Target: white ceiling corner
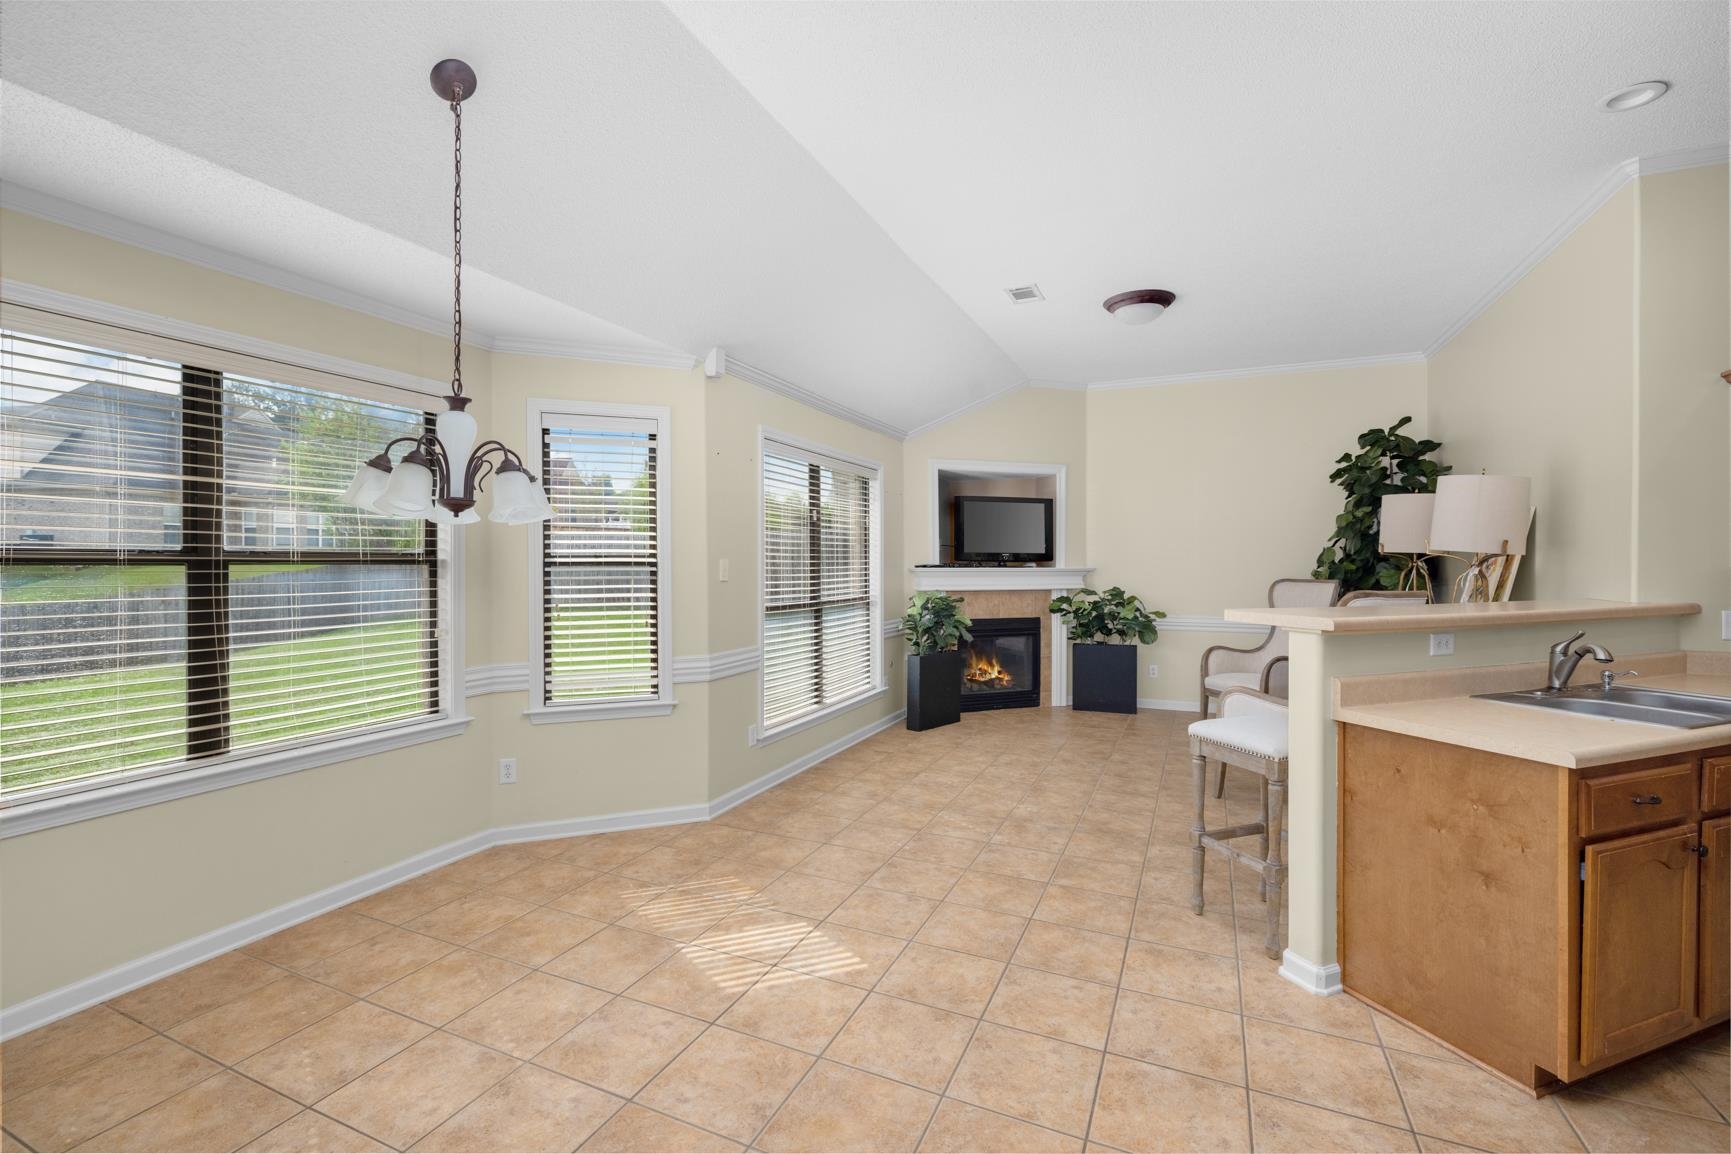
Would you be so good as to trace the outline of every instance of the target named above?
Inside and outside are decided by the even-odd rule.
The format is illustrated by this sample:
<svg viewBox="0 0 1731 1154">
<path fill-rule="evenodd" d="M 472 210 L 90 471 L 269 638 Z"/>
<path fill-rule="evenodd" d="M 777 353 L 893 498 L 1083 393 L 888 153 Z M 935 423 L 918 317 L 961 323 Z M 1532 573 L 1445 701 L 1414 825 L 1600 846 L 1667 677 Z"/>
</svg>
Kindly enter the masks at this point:
<svg viewBox="0 0 1731 1154">
<path fill-rule="evenodd" d="M 702 349 L 726 347 L 741 377 L 887 433 L 921 429 L 1024 387 L 1121 387 L 1411 359 L 1441 343 L 1542 256 L 1619 178 L 1723 158 L 1728 129 L 1724 6 L 1679 0 L 1568 0 L 1558 3 L 1058 4 L 535 3 L 350 0 L 320 4 L 7 0 L 0 52 L 0 203 L 432 331 L 444 328 L 450 120 L 425 87 L 431 61 L 457 53 L 477 67 L 481 85 L 465 111 L 465 312 L 482 343 L 499 350 L 689 367 Z M 1099 308 L 1105 295 L 1130 287 L 1171 287 L 1180 299 L 1154 326 L 1119 326 Z M 1593 105 L 1606 90 L 1652 77 L 1674 85 L 1663 102 L 1612 117 Z M 1047 299 L 1016 306 L 1002 290 L 1033 281 Z"/>
</svg>

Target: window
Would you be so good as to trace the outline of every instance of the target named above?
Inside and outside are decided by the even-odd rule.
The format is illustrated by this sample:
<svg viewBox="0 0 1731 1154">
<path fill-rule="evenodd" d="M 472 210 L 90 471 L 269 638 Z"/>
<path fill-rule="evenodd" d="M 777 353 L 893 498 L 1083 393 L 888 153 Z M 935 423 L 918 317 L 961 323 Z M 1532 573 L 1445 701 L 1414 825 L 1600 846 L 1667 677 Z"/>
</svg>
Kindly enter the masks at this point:
<svg viewBox="0 0 1731 1154">
<path fill-rule="evenodd" d="M 762 442 L 762 733 L 772 733 L 853 703 L 883 686 L 879 659 L 878 506 L 878 467 L 766 434 Z"/>
<path fill-rule="evenodd" d="M 542 481 L 555 513 L 535 535 L 541 670 L 530 713 L 537 720 L 605 717 L 671 710 L 673 703 L 667 656 L 669 587 L 667 480 L 662 465 L 669 424 L 668 410 L 658 407 L 586 405 L 531 401 L 532 435 L 540 441 Z"/>
<path fill-rule="evenodd" d="M 45 337 L 0 330 L 0 788 L 10 802 L 208 763 L 209 759 L 399 724 L 438 712 L 437 535 L 426 523 L 387 519 L 342 506 L 338 499 L 354 467 L 390 437 L 416 432 L 430 419 L 422 410 Z M 304 518 L 323 529 L 298 541 L 291 527 Z"/>
</svg>

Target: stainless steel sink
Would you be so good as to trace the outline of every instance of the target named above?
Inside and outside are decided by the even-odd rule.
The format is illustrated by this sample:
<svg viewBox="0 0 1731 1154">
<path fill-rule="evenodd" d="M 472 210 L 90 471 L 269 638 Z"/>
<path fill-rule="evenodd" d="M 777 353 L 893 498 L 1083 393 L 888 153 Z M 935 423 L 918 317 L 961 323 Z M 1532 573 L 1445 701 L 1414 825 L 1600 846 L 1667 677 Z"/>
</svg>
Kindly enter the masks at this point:
<svg viewBox="0 0 1731 1154">
<path fill-rule="evenodd" d="M 1731 699 L 1672 691 L 1628 687 L 1617 685 L 1607 690 L 1598 688 L 1572 688 L 1559 691 L 1537 690 L 1475 695 L 1478 699 L 1678 728 L 1698 728 L 1731 723 Z"/>
</svg>

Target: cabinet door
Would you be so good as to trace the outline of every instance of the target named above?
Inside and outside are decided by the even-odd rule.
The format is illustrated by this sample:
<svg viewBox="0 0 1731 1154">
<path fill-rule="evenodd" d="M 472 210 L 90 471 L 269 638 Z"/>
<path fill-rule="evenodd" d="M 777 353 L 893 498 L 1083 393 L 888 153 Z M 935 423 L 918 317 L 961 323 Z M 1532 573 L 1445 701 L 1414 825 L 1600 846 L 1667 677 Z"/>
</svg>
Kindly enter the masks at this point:
<svg viewBox="0 0 1731 1154">
<path fill-rule="evenodd" d="M 1699 857 L 1695 853 L 1700 826 L 1691 824 L 1586 846 L 1581 949 L 1581 1061 L 1587 1065 L 1640 1049 L 1653 1040 L 1680 1030 L 1695 1020 Z"/>
<path fill-rule="evenodd" d="M 1708 855 L 1701 861 L 1700 904 L 1700 1017 L 1706 1021 L 1731 1013 L 1731 817 L 1720 817 L 1702 823 L 1700 840 Z"/>
</svg>

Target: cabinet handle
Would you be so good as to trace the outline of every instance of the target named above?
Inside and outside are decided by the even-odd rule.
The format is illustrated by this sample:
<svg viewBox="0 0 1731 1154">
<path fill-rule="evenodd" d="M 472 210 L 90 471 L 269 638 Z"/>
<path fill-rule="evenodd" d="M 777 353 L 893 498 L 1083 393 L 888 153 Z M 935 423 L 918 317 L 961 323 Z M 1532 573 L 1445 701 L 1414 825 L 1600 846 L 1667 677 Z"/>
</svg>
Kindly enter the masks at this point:
<svg viewBox="0 0 1731 1154">
<path fill-rule="evenodd" d="M 1701 843 L 1691 847 L 1693 853 L 1700 858 L 1706 858 L 1709 854 L 1709 846 L 1705 843 Z"/>
<path fill-rule="evenodd" d="M 1633 804 L 1638 806 L 1645 805 L 1657 805 L 1662 804 L 1662 799 L 1659 795 L 1651 794 L 1644 797 L 1637 796 L 1632 799 Z"/>
</svg>

